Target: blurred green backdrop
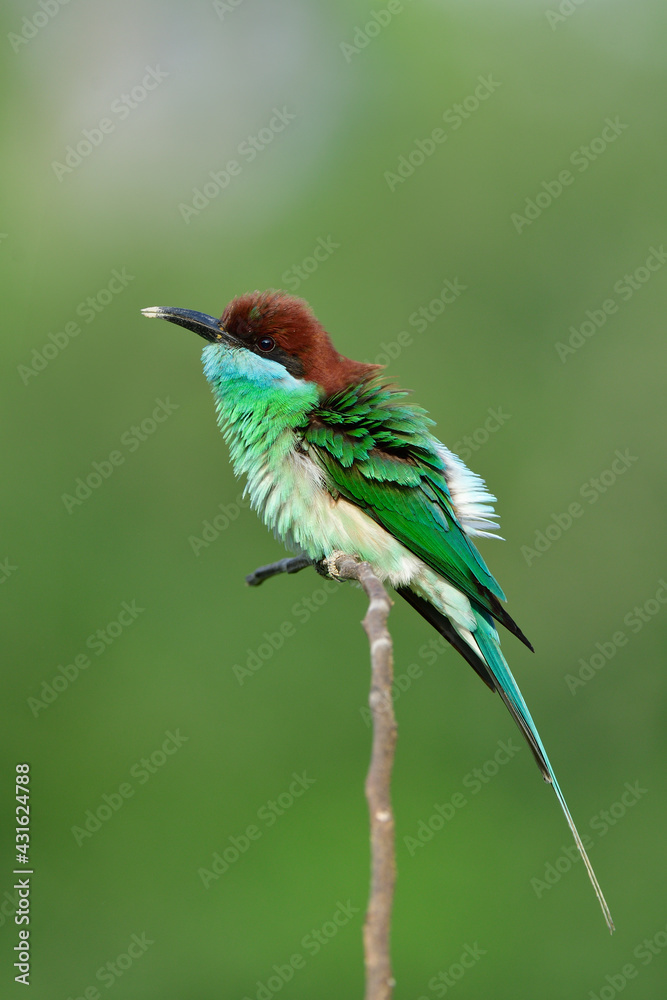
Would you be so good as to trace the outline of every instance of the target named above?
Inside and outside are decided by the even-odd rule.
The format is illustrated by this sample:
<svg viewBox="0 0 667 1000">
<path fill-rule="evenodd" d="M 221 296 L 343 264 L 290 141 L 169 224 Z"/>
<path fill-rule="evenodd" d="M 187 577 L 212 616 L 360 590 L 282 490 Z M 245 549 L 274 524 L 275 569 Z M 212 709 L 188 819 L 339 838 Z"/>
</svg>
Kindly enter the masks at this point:
<svg viewBox="0 0 667 1000">
<path fill-rule="evenodd" d="M 32 769 L 32 998 L 180 999 L 362 996 L 361 930 L 368 878 L 367 820 L 363 786 L 371 736 L 364 717 L 369 675 L 361 594 L 306 573 L 248 590 L 243 575 L 284 551 L 240 500 L 199 365 L 200 341 L 178 328 L 142 320 L 140 307 L 172 303 L 218 314 L 232 296 L 253 288 L 284 287 L 308 299 L 344 353 L 383 361 L 438 421 L 438 432 L 498 494 L 504 541 L 480 544 L 536 654 L 506 635 L 503 646 L 535 715 L 618 925 L 610 939 L 581 865 L 569 861 L 570 833 L 525 748 L 497 767 L 498 740 L 521 744 L 503 707 L 454 653 L 429 649 L 434 633 L 406 606 L 393 609 L 400 737 L 394 783 L 399 871 L 393 938 L 397 998 L 478 998 L 656 998 L 667 980 L 664 832 L 665 683 L 664 414 L 666 13 L 660 2 L 319 2 L 7 2 L 2 10 L 3 185 L 0 246 L 4 279 L 2 615 L 3 639 L 0 993 L 21 995 L 14 981 L 14 766 L 28 760 Z M 467 802 L 445 823 L 438 812 L 459 791 Z"/>
</svg>

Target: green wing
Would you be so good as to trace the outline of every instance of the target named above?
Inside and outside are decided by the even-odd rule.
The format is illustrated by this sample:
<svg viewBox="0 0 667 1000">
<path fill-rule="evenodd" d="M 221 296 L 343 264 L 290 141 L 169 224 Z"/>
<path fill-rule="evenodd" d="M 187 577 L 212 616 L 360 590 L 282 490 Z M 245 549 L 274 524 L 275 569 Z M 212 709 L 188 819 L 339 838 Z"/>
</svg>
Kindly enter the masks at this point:
<svg viewBox="0 0 667 1000">
<path fill-rule="evenodd" d="M 304 444 L 313 458 L 324 470 L 330 489 L 359 507 L 435 571 L 463 592 L 480 608 L 485 610 L 527 642 L 500 603 L 506 597 L 456 517 L 437 444 L 429 429 L 433 424 L 422 409 L 403 403 L 406 393 L 373 384 L 366 383 L 351 387 L 326 400 L 313 414 L 303 433 Z"/>
</svg>

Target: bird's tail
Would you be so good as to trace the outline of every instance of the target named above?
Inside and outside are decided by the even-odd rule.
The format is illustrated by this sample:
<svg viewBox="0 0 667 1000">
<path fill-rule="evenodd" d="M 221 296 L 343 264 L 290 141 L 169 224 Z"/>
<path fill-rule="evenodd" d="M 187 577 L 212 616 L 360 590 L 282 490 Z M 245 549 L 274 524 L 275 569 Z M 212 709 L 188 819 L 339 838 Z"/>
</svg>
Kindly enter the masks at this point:
<svg viewBox="0 0 667 1000">
<path fill-rule="evenodd" d="M 498 634 L 491 618 L 487 613 L 475 609 L 474 613 L 478 623 L 478 627 L 473 637 L 493 679 L 497 691 L 524 735 L 536 759 L 546 781 L 552 785 L 569 826 L 604 915 L 609 930 L 614 931 L 614 924 L 607 904 L 548 757 L 525 701 L 501 651 Z"/>
<path fill-rule="evenodd" d="M 552 785 L 569 826 L 610 930 L 615 930 L 609 909 L 546 752 L 526 704 L 501 650 L 499 638 L 492 617 L 486 612 L 476 608 L 472 609 L 477 622 L 477 628 L 474 634 L 463 635 L 455 628 L 450 620 L 430 602 L 408 587 L 399 587 L 396 591 L 443 636 L 468 662 L 491 689 L 497 691 L 526 739 L 545 780 Z"/>
</svg>

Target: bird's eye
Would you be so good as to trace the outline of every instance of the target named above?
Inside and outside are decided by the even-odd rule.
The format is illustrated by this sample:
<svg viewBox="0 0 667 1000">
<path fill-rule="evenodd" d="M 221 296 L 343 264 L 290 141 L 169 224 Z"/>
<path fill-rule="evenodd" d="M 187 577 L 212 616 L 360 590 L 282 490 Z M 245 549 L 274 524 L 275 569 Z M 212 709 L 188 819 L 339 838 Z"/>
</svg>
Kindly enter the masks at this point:
<svg viewBox="0 0 667 1000">
<path fill-rule="evenodd" d="M 260 351 L 264 353 L 270 353 L 274 349 L 275 345 L 274 339 L 268 336 L 264 336 L 257 341 L 257 345 Z"/>
</svg>

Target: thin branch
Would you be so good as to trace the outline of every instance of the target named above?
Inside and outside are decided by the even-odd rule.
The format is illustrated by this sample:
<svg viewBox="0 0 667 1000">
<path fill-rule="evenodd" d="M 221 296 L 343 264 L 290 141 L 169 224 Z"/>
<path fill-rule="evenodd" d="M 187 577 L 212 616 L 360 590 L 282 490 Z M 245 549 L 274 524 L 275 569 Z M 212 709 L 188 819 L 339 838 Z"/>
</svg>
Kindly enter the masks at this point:
<svg viewBox="0 0 667 1000">
<path fill-rule="evenodd" d="M 359 561 L 353 556 L 336 551 L 320 566 L 301 557 L 288 559 L 260 568 L 245 578 L 250 585 L 258 585 L 276 574 L 296 572 L 311 564 L 335 580 L 357 580 L 369 598 L 369 607 L 362 623 L 369 640 L 371 660 L 371 688 L 369 697 L 373 726 L 371 761 L 365 785 L 370 817 L 371 847 L 371 880 L 369 901 L 364 928 L 364 951 L 366 974 L 365 1000 L 391 1000 L 394 983 L 391 969 L 390 948 L 391 914 L 396 873 L 395 860 L 394 820 L 390 796 L 390 786 L 396 740 L 396 725 L 391 694 L 393 679 L 393 649 L 387 621 L 392 602 L 382 584 L 368 563 Z"/>
<path fill-rule="evenodd" d="M 366 1000 L 389 1000 L 393 992 L 394 980 L 392 975 L 390 953 L 390 927 L 395 878 L 395 855 L 394 820 L 390 796 L 390 786 L 396 740 L 396 725 L 391 694 L 393 679 L 393 650 L 391 637 L 387 627 L 387 619 L 392 603 L 384 587 L 367 562 L 357 562 L 352 556 L 335 552 L 328 560 L 329 571 L 333 578 L 358 580 L 370 600 L 369 606 L 362 624 L 369 638 L 372 674 L 369 701 L 373 723 L 373 735 L 371 761 L 365 785 L 370 817 L 371 839 L 371 888 L 364 930 L 364 945 L 366 976 Z"/>
</svg>

